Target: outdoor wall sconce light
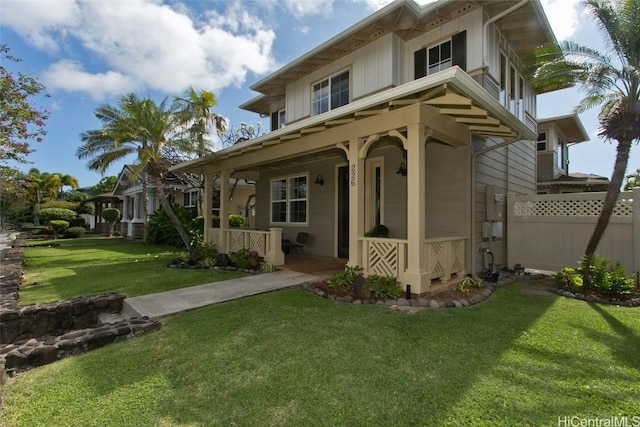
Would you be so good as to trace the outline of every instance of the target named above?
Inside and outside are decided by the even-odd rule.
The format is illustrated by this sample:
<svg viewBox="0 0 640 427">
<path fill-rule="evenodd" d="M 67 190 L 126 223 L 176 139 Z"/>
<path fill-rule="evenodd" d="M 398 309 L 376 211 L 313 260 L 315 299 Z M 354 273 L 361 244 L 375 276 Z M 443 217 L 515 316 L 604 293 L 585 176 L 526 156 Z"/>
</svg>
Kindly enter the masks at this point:
<svg viewBox="0 0 640 427">
<path fill-rule="evenodd" d="M 406 177 L 407 175 L 407 171 L 406 164 L 403 162 L 401 162 L 398 170 L 396 173 Z"/>
<path fill-rule="evenodd" d="M 314 184 L 318 184 L 322 186 L 324 183 L 323 175 L 319 174 L 314 182 Z"/>
</svg>

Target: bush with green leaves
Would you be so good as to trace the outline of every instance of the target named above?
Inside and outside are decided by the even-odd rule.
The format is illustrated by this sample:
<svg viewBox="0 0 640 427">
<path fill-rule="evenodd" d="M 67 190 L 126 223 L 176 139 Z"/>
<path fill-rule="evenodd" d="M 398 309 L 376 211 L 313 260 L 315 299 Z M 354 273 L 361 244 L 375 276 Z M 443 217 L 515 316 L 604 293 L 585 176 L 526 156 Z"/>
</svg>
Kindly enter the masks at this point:
<svg viewBox="0 0 640 427">
<path fill-rule="evenodd" d="M 76 217 L 69 221 L 70 227 L 83 227 L 83 229 L 86 225 L 86 220 L 82 217 Z"/>
<path fill-rule="evenodd" d="M 75 238 L 79 238 L 83 237 L 86 231 L 84 227 L 70 227 L 63 231 L 63 238 L 68 239 Z"/>
<path fill-rule="evenodd" d="M 583 287 L 583 281 L 580 270 L 575 268 L 569 267 L 565 267 L 558 272 L 555 277 L 556 280 L 559 284 L 572 289 L 579 288 Z"/>
<path fill-rule="evenodd" d="M 401 295 L 402 291 L 400 284 L 397 278 L 392 276 L 370 275 L 372 276 L 367 277 L 367 285 L 369 290 L 374 297 L 381 299 L 396 298 Z"/>
<path fill-rule="evenodd" d="M 150 215 L 146 230 L 147 236 L 147 242 L 151 244 L 165 244 L 177 247 L 184 248 L 184 243 L 173 224 L 163 209 L 158 209 Z M 202 241 L 202 232 L 194 221 L 197 215 L 195 208 L 188 208 L 175 204 L 172 208 L 177 217 L 182 224 L 189 237 L 192 244 L 194 245 Z"/>
<path fill-rule="evenodd" d="M 480 289 L 484 288 L 484 281 L 481 279 L 470 275 L 460 282 L 459 282 L 451 287 L 452 290 L 462 292 L 466 294 L 470 293 L 472 289 Z"/>
<path fill-rule="evenodd" d="M 44 223 L 48 223 L 53 220 L 60 220 L 69 222 L 78 216 L 77 212 L 69 209 L 59 208 L 46 208 L 40 210 L 38 214 L 40 219 Z"/>
<path fill-rule="evenodd" d="M 215 265 L 215 260 L 218 253 L 215 243 L 209 243 L 205 242 L 200 244 L 194 245 L 193 257 L 197 261 L 201 261 L 207 263 L 211 263 L 211 265 Z"/>
<path fill-rule="evenodd" d="M 50 220 L 49 222 L 49 226 L 52 231 L 53 231 L 54 239 L 57 239 L 59 233 L 66 229 L 66 228 L 70 226 L 68 221 L 60 220 Z"/>
<path fill-rule="evenodd" d="M 389 231 L 387 227 L 381 224 L 379 224 L 375 226 L 370 230 L 365 233 L 365 237 L 378 237 L 387 238 L 389 234 Z"/>
<path fill-rule="evenodd" d="M 120 219 L 121 215 L 120 211 L 116 208 L 104 208 L 101 214 L 103 219 L 109 223 L 109 234 L 110 238 L 113 234 L 114 224 Z"/>
<path fill-rule="evenodd" d="M 585 288 L 594 288 L 605 294 L 619 295 L 624 294 L 630 294 L 635 292 L 635 287 L 633 278 L 626 275 L 624 268 L 617 260 L 615 264 L 612 264 L 609 258 L 600 256 L 594 256 L 593 261 L 589 267 L 589 282 L 585 284 Z"/>
<path fill-rule="evenodd" d="M 230 214 L 229 217 L 229 226 L 238 228 L 242 227 L 246 227 L 248 226 L 248 222 L 247 218 L 241 215 L 235 214 Z"/>
<path fill-rule="evenodd" d="M 249 255 L 250 251 L 246 248 L 242 248 L 236 252 L 231 254 L 230 257 L 232 264 L 236 267 L 240 269 L 248 269 L 252 267 L 250 262 Z"/>
<path fill-rule="evenodd" d="M 358 266 L 345 266 L 344 272 L 335 273 L 327 280 L 327 284 L 329 288 L 337 290 L 339 289 L 341 290 L 352 289 L 356 277 L 363 277 L 363 268 Z"/>
</svg>

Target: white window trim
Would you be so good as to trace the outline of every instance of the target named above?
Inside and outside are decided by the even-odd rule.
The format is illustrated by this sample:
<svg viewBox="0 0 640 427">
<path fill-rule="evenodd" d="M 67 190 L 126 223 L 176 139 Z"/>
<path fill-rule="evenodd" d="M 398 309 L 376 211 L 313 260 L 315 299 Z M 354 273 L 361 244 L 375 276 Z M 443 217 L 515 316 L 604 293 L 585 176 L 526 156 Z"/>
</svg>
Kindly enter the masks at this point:
<svg viewBox="0 0 640 427">
<path fill-rule="evenodd" d="M 349 101 L 346 105 L 351 103 L 351 94 L 352 86 L 351 82 L 352 76 L 352 72 L 350 68 L 345 68 L 338 72 L 332 74 L 324 78 L 311 83 L 310 90 L 311 88 L 311 109 L 310 111 L 312 116 L 323 114 L 332 110 L 340 107 L 332 107 L 331 102 L 331 80 L 335 77 L 347 72 L 350 74 L 348 79 L 349 85 L 348 89 L 349 91 Z M 328 99 L 328 111 L 319 112 L 314 114 L 314 87 L 319 84 L 320 84 L 326 81 L 328 82 L 328 88 L 329 92 Z"/>
<path fill-rule="evenodd" d="M 309 172 L 300 173 L 270 178 L 269 182 L 269 192 L 270 196 L 269 201 L 269 223 L 272 225 L 306 226 L 308 226 L 310 212 L 309 208 L 310 204 L 310 189 Z M 281 180 L 286 180 L 286 197 L 284 201 L 286 204 L 286 222 L 274 222 L 273 219 L 273 181 L 278 181 Z M 300 178 L 305 177 L 307 186 L 306 193 L 306 198 L 302 199 L 301 198 L 293 199 L 289 197 L 289 181 L 296 178 Z M 306 200 L 306 218 L 305 222 L 291 222 L 290 217 L 291 211 L 288 204 L 293 201 L 298 201 L 300 200 Z M 277 200 L 277 202 L 281 202 L 284 200 Z"/>
<path fill-rule="evenodd" d="M 194 207 L 198 205 L 198 198 L 199 198 L 198 194 L 198 190 L 188 190 L 190 191 L 185 191 L 183 194 L 187 195 L 188 193 L 189 204 L 184 204 L 183 208 L 184 207 L 186 208 L 189 207 Z M 183 203 L 184 201 L 184 195 L 183 197 Z M 195 197 L 193 196 L 195 193 Z"/>
</svg>

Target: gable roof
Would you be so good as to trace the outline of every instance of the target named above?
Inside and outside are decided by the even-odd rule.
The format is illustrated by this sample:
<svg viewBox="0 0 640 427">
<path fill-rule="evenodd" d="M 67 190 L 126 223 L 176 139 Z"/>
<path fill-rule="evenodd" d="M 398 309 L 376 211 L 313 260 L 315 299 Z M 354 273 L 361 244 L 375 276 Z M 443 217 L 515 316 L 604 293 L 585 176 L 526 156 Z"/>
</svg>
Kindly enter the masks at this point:
<svg viewBox="0 0 640 427">
<path fill-rule="evenodd" d="M 565 136 L 567 141 L 566 142 L 571 144 L 589 141 L 589 137 L 582 123 L 577 114 L 569 114 L 569 115 L 538 119 L 539 130 L 543 130 L 548 125 L 556 125 Z"/>
<path fill-rule="evenodd" d="M 169 171 L 165 176 L 164 180 L 165 186 L 180 186 L 186 189 L 191 188 L 200 188 L 200 179 L 199 175 L 183 172 Z M 113 190 L 113 194 L 116 195 L 122 194 L 122 192 L 133 184 L 129 179 L 129 177 L 132 172 L 133 165 L 124 165 L 119 175 L 115 186 Z M 147 180 L 149 187 L 154 188 L 155 184 L 149 179 Z"/>
<path fill-rule="evenodd" d="M 252 85 L 251 89 L 263 94 L 239 106 L 241 108 L 260 113 L 269 110 L 264 108 L 276 97 L 283 96 L 286 85 L 385 35 L 392 33 L 405 40 L 410 40 L 479 7 L 483 7 L 488 19 L 497 16 L 517 4 L 514 0 L 484 0 L 480 2 L 473 0 L 442 0 L 421 6 L 410 0 L 396 0 L 347 29 Z M 546 17 L 539 0 L 527 0 L 522 6 L 494 23 L 509 41 L 520 56 L 531 51 L 535 47 L 545 43 L 555 41 L 555 37 Z"/>
</svg>

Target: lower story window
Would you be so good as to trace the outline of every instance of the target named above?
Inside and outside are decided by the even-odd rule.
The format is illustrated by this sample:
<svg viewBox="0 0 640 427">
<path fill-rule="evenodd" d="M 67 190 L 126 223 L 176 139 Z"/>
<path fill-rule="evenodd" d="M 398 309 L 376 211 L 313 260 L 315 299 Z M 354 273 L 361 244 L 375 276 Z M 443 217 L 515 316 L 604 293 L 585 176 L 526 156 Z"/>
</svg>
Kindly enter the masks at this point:
<svg viewBox="0 0 640 427">
<path fill-rule="evenodd" d="M 183 204 L 184 207 L 192 207 L 197 206 L 198 202 L 198 191 L 189 191 L 182 194 L 184 195 Z"/>
<path fill-rule="evenodd" d="M 307 223 L 307 206 L 308 202 L 307 197 L 307 176 L 291 176 L 293 177 L 279 178 L 271 181 L 271 223 L 279 223 L 302 224 Z"/>
</svg>

